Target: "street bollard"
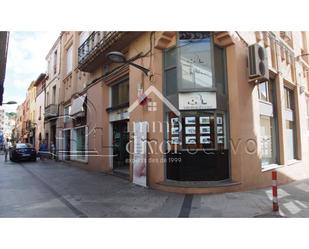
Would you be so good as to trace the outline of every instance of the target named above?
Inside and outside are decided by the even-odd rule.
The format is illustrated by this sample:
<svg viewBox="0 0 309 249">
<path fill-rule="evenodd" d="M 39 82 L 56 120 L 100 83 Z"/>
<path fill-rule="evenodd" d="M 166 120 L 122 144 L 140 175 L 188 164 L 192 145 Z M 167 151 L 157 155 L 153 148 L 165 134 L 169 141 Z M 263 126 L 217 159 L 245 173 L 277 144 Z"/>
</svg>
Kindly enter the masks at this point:
<svg viewBox="0 0 309 249">
<path fill-rule="evenodd" d="M 278 199 L 277 182 L 277 172 L 278 171 L 274 170 L 272 172 L 272 187 L 273 203 L 273 211 L 275 212 L 279 211 Z"/>
</svg>

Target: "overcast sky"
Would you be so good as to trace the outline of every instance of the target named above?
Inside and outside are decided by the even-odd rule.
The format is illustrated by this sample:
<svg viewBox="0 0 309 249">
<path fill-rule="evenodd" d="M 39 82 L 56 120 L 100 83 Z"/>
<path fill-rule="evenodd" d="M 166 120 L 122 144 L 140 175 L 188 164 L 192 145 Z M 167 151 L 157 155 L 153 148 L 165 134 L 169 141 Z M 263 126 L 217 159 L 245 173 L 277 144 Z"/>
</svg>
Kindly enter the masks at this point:
<svg viewBox="0 0 309 249">
<path fill-rule="evenodd" d="M 27 89 L 31 82 L 37 78 L 40 73 L 46 73 L 47 65 L 45 58 L 50 49 L 60 33 L 60 31 L 52 31 L 50 32 L 10 32 L 9 46 L 5 81 L 4 86 L 4 91 L 3 102 L 12 101 L 17 101 L 19 105 L 24 101 Z M 5 111 L 15 111 L 17 106 L 18 105 L 4 105 Z"/>
</svg>

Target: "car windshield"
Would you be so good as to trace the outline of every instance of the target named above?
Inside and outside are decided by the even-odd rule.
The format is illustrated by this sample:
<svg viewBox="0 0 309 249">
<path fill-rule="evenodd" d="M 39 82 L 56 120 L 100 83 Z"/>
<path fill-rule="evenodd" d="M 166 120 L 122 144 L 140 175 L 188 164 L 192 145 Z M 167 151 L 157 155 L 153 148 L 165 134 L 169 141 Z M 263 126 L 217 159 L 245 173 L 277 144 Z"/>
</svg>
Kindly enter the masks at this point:
<svg viewBox="0 0 309 249">
<path fill-rule="evenodd" d="M 16 148 L 18 149 L 25 148 L 32 148 L 32 145 L 30 144 L 16 144 Z"/>
</svg>

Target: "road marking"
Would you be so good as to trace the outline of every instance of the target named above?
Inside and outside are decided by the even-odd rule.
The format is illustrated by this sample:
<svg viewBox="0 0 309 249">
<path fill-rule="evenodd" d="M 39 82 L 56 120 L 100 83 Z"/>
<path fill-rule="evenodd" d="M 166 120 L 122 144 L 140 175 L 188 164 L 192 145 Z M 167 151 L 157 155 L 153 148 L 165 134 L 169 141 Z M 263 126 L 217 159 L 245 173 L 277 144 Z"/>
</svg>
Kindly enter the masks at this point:
<svg viewBox="0 0 309 249">
<path fill-rule="evenodd" d="M 66 206 L 76 215 L 79 217 L 83 218 L 87 218 L 88 216 L 73 205 L 60 194 L 54 189 L 49 185 L 42 179 L 29 169 L 25 167 L 22 163 L 19 163 L 25 171 L 26 171 L 35 178 L 42 184 L 60 201 Z"/>
<path fill-rule="evenodd" d="M 189 217 L 191 210 L 193 198 L 193 195 L 189 194 L 186 194 L 184 198 L 182 206 L 179 214 L 178 217 Z"/>
</svg>

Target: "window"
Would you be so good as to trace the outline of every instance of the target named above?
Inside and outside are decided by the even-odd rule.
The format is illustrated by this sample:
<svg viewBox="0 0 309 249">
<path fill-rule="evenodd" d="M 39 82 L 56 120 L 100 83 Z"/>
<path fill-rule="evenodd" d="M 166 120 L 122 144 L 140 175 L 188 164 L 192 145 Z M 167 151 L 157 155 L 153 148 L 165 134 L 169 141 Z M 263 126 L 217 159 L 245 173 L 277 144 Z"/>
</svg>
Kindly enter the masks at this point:
<svg viewBox="0 0 309 249">
<path fill-rule="evenodd" d="M 212 42 L 208 32 L 179 32 L 179 89 L 189 89 L 212 88 L 213 86 L 212 51 Z M 202 38 L 198 37 L 196 33 L 201 33 Z"/>
<path fill-rule="evenodd" d="M 276 163 L 275 135 L 274 128 L 274 122 L 273 117 L 262 115 L 260 117 L 260 126 L 261 146 L 261 160 L 262 166 L 263 166 Z"/>
<path fill-rule="evenodd" d="M 111 87 L 112 95 L 112 107 L 115 107 L 129 103 L 129 81 L 127 78 L 126 80 L 119 83 Z"/>
<path fill-rule="evenodd" d="M 73 56 L 72 51 L 72 45 L 67 51 L 66 64 L 66 68 L 67 68 L 66 72 L 67 74 L 71 73 L 73 67 L 72 62 L 72 54 Z"/>
<path fill-rule="evenodd" d="M 56 102 L 56 86 L 57 85 L 53 86 L 52 91 L 52 104 L 55 104 Z"/>
<path fill-rule="evenodd" d="M 80 33 L 79 46 L 81 46 L 87 39 L 89 35 L 89 32 L 88 31 L 84 31 Z"/>
<path fill-rule="evenodd" d="M 56 74 L 57 70 L 57 50 L 54 51 L 53 60 L 53 73 Z"/>
<path fill-rule="evenodd" d="M 71 105 L 64 107 L 64 123 L 68 123 L 70 119 L 71 107 Z"/>
<path fill-rule="evenodd" d="M 268 83 L 270 82 L 263 82 L 258 85 L 258 94 L 259 100 L 265 101 L 268 102 L 272 102 L 272 93 L 271 95 L 272 90 L 270 88 L 271 84 Z"/>
<path fill-rule="evenodd" d="M 285 123 L 286 121 L 285 134 L 286 139 L 285 148 L 286 156 L 288 161 L 290 161 L 294 159 L 296 159 L 296 137 L 295 120 L 294 122 L 295 117 L 294 108 L 294 96 L 293 98 L 294 91 L 286 87 L 284 88 L 285 106 L 286 107 L 285 114 Z"/>
<path fill-rule="evenodd" d="M 177 93 L 177 55 L 176 53 L 177 49 L 175 48 L 170 49 L 166 50 L 164 58 L 165 78 L 165 91 L 167 96 L 169 96 Z"/>
<path fill-rule="evenodd" d="M 286 87 L 284 89 L 285 106 L 286 109 L 294 110 L 294 104 L 293 91 L 290 89 Z"/>
<path fill-rule="evenodd" d="M 190 111 L 184 111 L 179 118 L 172 114 L 174 113 L 169 113 L 169 131 L 168 131 L 170 143 L 172 145 L 177 145 L 182 144 L 181 148 L 186 149 L 222 150 L 226 148 L 226 134 L 225 117 L 224 113 L 216 111 L 211 112 L 205 111 L 200 112 Z"/>
<path fill-rule="evenodd" d="M 268 165 L 277 163 L 277 147 L 276 147 L 278 135 L 277 134 L 277 117 L 275 108 L 276 104 L 275 91 L 274 92 L 275 86 L 275 80 L 270 80 L 270 82 L 263 82 L 258 85 L 258 94 L 260 102 L 260 150 L 261 166 L 264 167 Z"/>
<path fill-rule="evenodd" d="M 87 160 L 86 159 L 86 127 L 79 127 L 81 128 L 77 128 L 73 129 L 73 138 L 72 142 L 73 150 L 74 155 L 72 155 L 73 159 L 83 161 Z"/>
<path fill-rule="evenodd" d="M 49 104 L 49 92 L 47 92 L 46 95 L 46 106 L 50 105 Z"/>
</svg>

